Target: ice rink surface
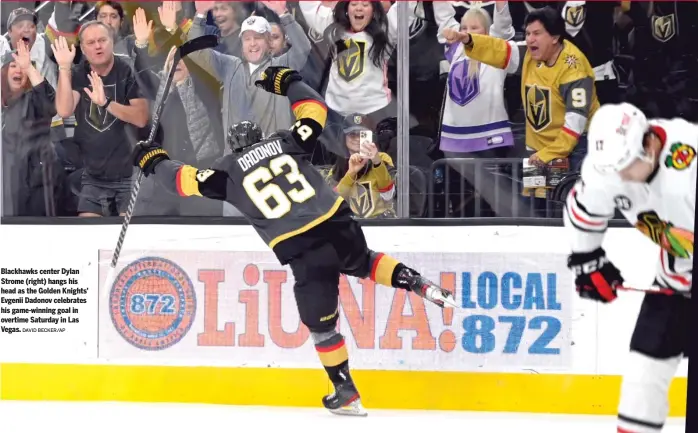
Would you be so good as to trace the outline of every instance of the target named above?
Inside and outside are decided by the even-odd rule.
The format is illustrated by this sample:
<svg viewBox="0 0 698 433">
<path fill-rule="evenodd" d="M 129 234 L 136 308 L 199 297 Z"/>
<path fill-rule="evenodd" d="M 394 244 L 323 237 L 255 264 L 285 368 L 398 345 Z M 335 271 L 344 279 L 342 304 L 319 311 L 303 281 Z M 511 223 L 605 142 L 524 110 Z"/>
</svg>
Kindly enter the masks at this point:
<svg viewBox="0 0 698 433">
<path fill-rule="evenodd" d="M 364 418 L 342 417 L 330 414 L 323 409 L 179 404 L 85 403 L 23 402 L 0 401 L 0 432 L 5 433 L 161 433 L 269 432 L 336 433 L 410 433 L 427 433 L 437 431 L 492 433 L 532 432 L 539 433 L 616 433 L 615 418 L 611 417 L 465 412 L 369 410 L 369 416 Z M 670 419 L 662 433 L 684 433 L 685 419 Z"/>
</svg>

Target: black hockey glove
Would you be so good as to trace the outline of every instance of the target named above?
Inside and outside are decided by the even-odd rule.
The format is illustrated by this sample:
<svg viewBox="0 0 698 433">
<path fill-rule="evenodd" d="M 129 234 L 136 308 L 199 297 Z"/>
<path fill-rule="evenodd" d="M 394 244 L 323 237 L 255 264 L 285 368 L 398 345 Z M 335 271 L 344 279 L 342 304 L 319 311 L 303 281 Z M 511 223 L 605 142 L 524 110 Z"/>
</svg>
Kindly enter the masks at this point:
<svg viewBox="0 0 698 433">
<path fill-rule="evenodd" d="M 296 71 L 283 66 L 269 66 L 262 74 L 260 80 L 255 81 L 256 86 L 274 94 L 283 96 L 287 95 L 288 88 L 291 83 L 295 81 L 301 81 L 302 79 L 301 75 Z"/>
<path fill-rule="evenodd" d="M 568 258 L 568 268 L 572 270 L 576 276 L 575 280 L 576 290 L 582 298 L 590 299 L 606 303 L 613 301 L 617 298 L 617 293 L 616 286 L 622 286 L 624 281 L 618 269 L 607 259 L 604 249 L 600 247 L 593 251 L 588 253 L 573 253 Z"/>
<path fill-rule="evenodd" d="M 137 143 L 136 147 L 133 154 L 134 161 L 134 165 L 141 169 L 146 177 L 154 172 L 156 165 L 165 160 L 170 159 L 166 151 L 159 145 L 154 143 L 150 146 L 146 146 L 146 142 L 141 141 Z"/>
</svg>

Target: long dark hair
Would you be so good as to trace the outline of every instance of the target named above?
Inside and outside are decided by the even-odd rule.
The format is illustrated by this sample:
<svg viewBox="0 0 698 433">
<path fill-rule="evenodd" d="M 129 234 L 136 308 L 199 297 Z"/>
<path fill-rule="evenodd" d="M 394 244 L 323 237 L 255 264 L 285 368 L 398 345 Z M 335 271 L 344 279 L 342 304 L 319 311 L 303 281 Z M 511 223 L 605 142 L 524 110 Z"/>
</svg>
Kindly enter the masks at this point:
<svg viewBox="0 0 698 433">
<path fill-rule="evenodd" d="M 380 1 L 370 2 L 373 9 L 372 19 L 364 30 L 373 40 L 372 46 L 368 53 L 372 61 L 376 67 L 382 67 L 393 48 L 388 37 L 388 30 L 389 26 L 386 12 Z M 336 35 L 338 30 L 351 30 L 351 24 L 348 15 L 348 8 L 351 1 L 340 1 L 335 5 L 333 16 L 334 20 L 334 24 L 328 28 L 331 36 L 325 40 L 336 41 L 340 38 Z"/>
<path fill-rule="evenodd" d="M 331 170 L 331 177 L 334 181 L 339 182 L 345 176 L 348 171 L 349 165 L 349 158 L 341 156 L 336 156 L 336 161 Z M 373 167 L 373 162 L 369 160 L 363 168 L 357 173 L 356 177 L 358 179 L 366 175 Z"/>
</svg>

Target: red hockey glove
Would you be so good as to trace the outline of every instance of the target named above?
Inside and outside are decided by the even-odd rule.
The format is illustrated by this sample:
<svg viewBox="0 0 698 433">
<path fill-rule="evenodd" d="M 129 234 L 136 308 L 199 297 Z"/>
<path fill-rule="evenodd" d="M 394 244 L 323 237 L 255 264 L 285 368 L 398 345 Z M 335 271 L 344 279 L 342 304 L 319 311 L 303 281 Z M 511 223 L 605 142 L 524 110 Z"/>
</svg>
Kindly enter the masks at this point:
<svg viewBox="0 0 698 433">
<path fill-rule="evenodd" d="M 580 297 L 607 303 L 617 299 L 617 292 L 616 287 L 622 286 L 624 281 L 618 269 L 607 259 L 605 251 L 601 248 L 588 253 L 573 253 L 568 258 L 568 268 L 572 270 L 576 275 L 575 280 L 576 289 Z"/>
</svg>

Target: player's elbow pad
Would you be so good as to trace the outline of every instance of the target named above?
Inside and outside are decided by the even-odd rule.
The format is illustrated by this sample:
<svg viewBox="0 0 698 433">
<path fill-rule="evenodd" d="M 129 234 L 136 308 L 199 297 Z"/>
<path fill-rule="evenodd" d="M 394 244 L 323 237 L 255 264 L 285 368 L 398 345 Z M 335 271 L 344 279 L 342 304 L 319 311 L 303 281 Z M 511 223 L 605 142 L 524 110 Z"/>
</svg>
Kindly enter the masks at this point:
<svg viewBox="0 0 698 433">
<path fill-rule="evenodd" d="M 199 190 L 202 196 L 212 199 L 219 200 L 225 200 L 227 195 L 227 186 L 228 174 L 222 171 L 212 170 L 199 170 L 196 175 L 199 186 Z"/>
<path fill-rule="evenodd" d="M 291 133 L 295 141 L 304 148 L 309 151 L 313 149 L 317 140 L 322 133 L 324 127 L 317 121 L 309 117 L 305 117 L 297 120 L 293 125 L 291 129 Z"/>
</svg>

